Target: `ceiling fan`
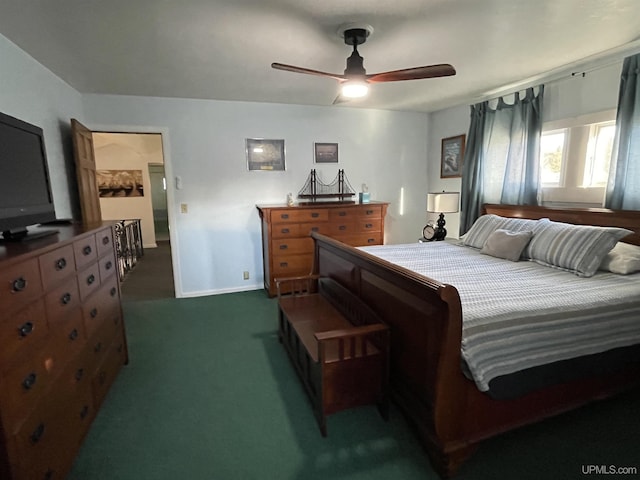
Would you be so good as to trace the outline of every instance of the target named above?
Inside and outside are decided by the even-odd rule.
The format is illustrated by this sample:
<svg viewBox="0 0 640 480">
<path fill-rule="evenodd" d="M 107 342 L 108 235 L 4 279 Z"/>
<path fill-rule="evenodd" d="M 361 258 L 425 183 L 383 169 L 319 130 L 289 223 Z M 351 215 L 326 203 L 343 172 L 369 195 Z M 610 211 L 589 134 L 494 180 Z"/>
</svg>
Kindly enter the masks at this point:
<svg viewBox="0 0 640 480">
<path fill-rule="evenodd" d="M 364 44 L 367 38 L 372 33 L 373 29 L 370 25 L 356 27 L 352 25 L 340 28 L 337 32 L 344 37 L 345 44 L 353 46 L 352 54 L 347 58 L 346 67 L 343 74 L 337 74 L 274 62 L 270 65 L 275 69 L 332 78 L 339 81 L 341 85 L 341 94 L 336 101 L 341 97 L 352 98 L 363 97 L 368 93 L 368 83 L 390 82 L 451 76 L 456 74 L 455 68 L 449 64 L 437 64 L 371 74 L 367 74 L 363 64 L 363 58 L 357 50 L 358 45 Z"/>
</svg>

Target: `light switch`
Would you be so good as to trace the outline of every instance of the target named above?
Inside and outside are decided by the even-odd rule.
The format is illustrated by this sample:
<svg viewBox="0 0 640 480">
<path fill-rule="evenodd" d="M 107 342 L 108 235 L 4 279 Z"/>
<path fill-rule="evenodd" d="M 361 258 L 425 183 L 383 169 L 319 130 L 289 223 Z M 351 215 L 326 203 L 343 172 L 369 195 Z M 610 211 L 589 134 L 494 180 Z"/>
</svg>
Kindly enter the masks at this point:
<svg viewBox="0 0 640 480">
<path fill-rule="evenodd" d="M 181 213 L 185 214 L 188 213 L 188 205 L 186 203 L 182 203 L 181 206 Z"/>
<path fill-rule="evenodd" d="M 178 190 L 182 189 L 183 185 L 181 176 L 176 176 L 175 179 L 175 185 L 177 190 Z"/>
</svg>

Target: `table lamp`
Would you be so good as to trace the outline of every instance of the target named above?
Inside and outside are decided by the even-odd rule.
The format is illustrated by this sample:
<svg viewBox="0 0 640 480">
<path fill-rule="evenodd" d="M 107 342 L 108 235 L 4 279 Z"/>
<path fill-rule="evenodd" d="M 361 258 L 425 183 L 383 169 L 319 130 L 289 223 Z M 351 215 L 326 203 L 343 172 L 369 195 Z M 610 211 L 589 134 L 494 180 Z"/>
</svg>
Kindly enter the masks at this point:
<svg viewBox="0 0 640 480">
<path fill-rule="evenodd" d="M 444 213 L 455 213 L 459 211 L 459 192 L 446 192 L 441 192 L 427 193 L 427 212 L 434 213 L 439 213 L 439 217 L 437 221 L 437 228 L 435 228 L 435 233 L 432 240 L 444 240 L 448 231 L 444 228 L 446 222 L 444 218 Z"/>
</svg>

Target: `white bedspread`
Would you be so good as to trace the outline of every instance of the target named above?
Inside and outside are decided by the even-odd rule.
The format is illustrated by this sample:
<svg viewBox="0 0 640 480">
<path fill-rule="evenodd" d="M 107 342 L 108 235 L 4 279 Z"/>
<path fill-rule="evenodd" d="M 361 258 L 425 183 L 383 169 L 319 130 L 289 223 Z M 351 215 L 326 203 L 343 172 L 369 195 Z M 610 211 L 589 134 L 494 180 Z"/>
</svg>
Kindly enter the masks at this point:
<svg viewBox="0 0 640 480">
<path fill-rule="evenodd" d="M 361 247 L 362 250 L 443 283 L 455 286 L 459 293 L 463 311 L 462 355 L 480 391 L 489 391 L 489 383 L 493 378 L 536 366 L 640 343 L 640 274 L 622 275 L 600 272 L 590 278 L 582 278 L 570 273 L 526 261 L 512 262 L 481 254 L 476 249 L 447 242 Z"/>
</svg>

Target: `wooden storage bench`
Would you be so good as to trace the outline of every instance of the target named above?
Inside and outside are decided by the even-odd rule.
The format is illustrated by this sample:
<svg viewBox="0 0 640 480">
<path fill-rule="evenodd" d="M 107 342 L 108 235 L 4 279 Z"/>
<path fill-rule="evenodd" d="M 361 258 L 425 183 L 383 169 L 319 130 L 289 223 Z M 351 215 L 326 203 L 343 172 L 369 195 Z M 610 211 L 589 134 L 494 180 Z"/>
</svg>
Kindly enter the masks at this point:
<svg viewBox="0 0 640 480">
<path fill-rule="evenodd" d="M 367 305 L 330 278 L 311 275 L 276 280 L 278 295 L 279 323 L 279 339 L 284 345 L 308 393 L 323 436 L 327 435 L 326 416 L 348 408 L 376 403 L 383 418 L 388 419 L 389 329 Z M 286 296 L 280 292 L 289 292 Z"/>
</svg>

